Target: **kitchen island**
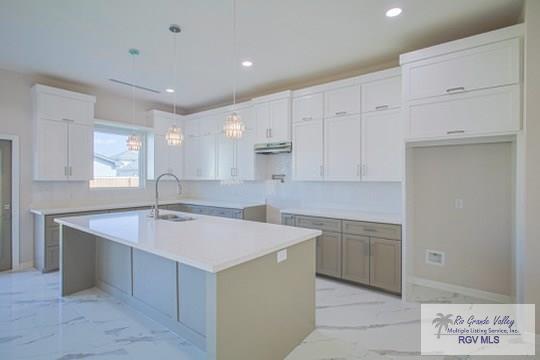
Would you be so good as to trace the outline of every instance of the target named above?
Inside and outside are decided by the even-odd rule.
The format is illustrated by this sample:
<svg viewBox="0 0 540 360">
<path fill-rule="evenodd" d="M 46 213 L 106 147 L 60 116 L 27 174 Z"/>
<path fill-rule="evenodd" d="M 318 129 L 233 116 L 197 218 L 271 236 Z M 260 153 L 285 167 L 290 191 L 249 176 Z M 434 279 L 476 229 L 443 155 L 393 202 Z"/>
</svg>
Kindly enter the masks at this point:
<svg viewBox="0 0 540 360">
<path fill-rule="evenodd" d="M 282 359 L 313 330 L 315 325 L 315 238 L 320 235 L 320 231 L 270 224 L 169 211 L 161 211 L 162 215 L 170 215 L 170 220 L 153 220 L 148 210 L 61 218 L 55 221 L 61 225 L 60 254 L 61 295 L 66 296 L 95 286 L 120 299 L 186 338 L 204 350 L 208 359 Z"/>
</svg>

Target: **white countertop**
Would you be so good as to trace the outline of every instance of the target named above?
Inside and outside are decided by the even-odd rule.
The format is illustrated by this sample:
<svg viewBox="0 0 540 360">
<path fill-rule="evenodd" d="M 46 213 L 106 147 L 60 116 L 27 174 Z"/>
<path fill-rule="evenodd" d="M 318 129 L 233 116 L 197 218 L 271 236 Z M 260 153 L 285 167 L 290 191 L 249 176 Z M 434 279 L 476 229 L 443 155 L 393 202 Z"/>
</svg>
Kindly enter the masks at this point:
<svg viewBox="0 0 540 360">
<path fill-rule="evenodd" d="M 51 215 L 75 213 L 80 212 L 106 210 L 129 208 L 136 207 L 151 206 L 154 204 L 153 200 L 148 200 L 146 201 L 123 203 L 106 204 L 98 205 L 86 205 L 74 207 L 44 208 L 31 208 L 29 212 L 39 215 Z M 176 199 L 159 200 L 160 205 L 183 204 L 206 206 L 235 209 L 240 209 L 242 210 L 246 208 L 265 205 L 265 202 L 236 202 L 217 200 L 210 200 L 187 198 L 180 198 Z"/>
<path fill-rule="evenodd" d="M 293 208 L 291 209 L 285 209 L 281 210 L 281 214 L 288 214 L 312 216 L 358 221 L 393 224 L 402 225 L 402 219 L 399 214 L 369 212 L 352 210 L 336 209 L 325 209 Z"/>
<path fill-rule="evenodd" d="M 160 214 L 175 213 L 191 217 L 196 220 L 181 222 L 157 220 L 149 217 L 149 210 L 123 212 L 60 218 L 55 220 L 57 223 L 172 260 L 190 265 L 203 270 L 214 273 L 311 239 L 320 235 L 320 231 L 272 224 L 161 210 Z"/>
</svg>

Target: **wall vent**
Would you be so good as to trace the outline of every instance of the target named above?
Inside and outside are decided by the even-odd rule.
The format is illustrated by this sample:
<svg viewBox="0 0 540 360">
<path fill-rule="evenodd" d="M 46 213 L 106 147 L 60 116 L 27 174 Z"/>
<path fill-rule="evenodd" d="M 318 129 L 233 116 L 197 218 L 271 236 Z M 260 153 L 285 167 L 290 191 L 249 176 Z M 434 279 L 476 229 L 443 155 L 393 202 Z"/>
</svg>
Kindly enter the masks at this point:
<svg viewBox="0 0 540 360">
<path fill-rule="evenodd" d="M 124 81 L 112 78 L 110 78 L 109 81 L 122 85 L 139 89 L 145 91 L 151 92 L 153 93 L 160 94 L 160 91 L 150 88 L 139 85 Z"/>
<path fill-rule="evenodd" d="M 443 252 L 431 250 L 426 250 L 425 260 L 427 264 L 440 266 L 444 266 L 445 262 L 445 253 Z"/>
</svg>

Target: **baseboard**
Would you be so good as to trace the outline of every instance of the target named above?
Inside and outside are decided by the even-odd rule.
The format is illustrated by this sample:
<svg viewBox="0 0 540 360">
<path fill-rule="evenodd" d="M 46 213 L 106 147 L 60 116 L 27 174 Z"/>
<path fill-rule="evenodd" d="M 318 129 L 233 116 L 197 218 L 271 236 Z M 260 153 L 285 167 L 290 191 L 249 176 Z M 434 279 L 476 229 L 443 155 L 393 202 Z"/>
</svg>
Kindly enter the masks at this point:
<svg viewBox="0 0 540 360">
<path fill-rule="evenodd" d="M 515 303 L 514 298 L 511 296 L 490 292 L 480 290 L 451 284 L 417 277 L 409 277 L 408 282 L 416 285 L 423 286 L 456 293 L 463 295 L 477 298 L 491 301 L 499 303 Z"/>
</svg>

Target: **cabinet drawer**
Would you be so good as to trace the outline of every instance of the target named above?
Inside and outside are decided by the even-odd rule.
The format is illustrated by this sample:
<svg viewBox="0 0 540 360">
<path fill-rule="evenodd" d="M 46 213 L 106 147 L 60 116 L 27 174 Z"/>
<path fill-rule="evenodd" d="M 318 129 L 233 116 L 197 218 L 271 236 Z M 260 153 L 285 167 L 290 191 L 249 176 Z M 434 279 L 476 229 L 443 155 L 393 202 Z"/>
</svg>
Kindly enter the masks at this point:
<svg viewBox="0 0 540 360">
<path fill-rule="evenodd" d="M 294 215 L 286 214 L 282 214 L 281 219 L 281 224 L 284 225 L 291 226 L 295 226 L 295 217 Z"/>
<path fill-rule="evenodd" d="M 368 236 L 374 236 L 382 238 L 397 240 L 401 240 L 401 225 L 375 223 L 343 220 L 343 232 L 348 234 Z"/>
<path fill-rule="evenodd" d="M 406 67 L 409 76 L 407 89 L 409 100 L 451 94 L 449 93 L 468 91 L 519 83 L 520 79 L 520 39 L 512 39 L 461 51 L 416 62 Z"/>
<path fill-rule="evenodd" d="M 351 86 L 328 91 L 325 94 L 325 116 L 328 117 L 340 116 L 356 114 L 360 113 L 360 104 L 361 100 L 360 95 L 360 85 L 356 86 Z"/>
<path fill-rule="evenodd" d="M 452 137 L 468 135 L 485 134 L 513 131 L 519 131 L 521 124 L 520 86 L 518 85 L 504 87 L 479 91 L 472 94 L 463 94 L 443 97 L 434 102 L 418 102 L 411 104 L 408 110 L 409 124 L 409 138 Z"/>
<path fill-rule="evenodd" d="M 367 83 L 362 86 L 362 112 L 366 112 L 381 111 L 400 107 L 401 103 L 401 77 L 394 77 L 378 81 Z"/>
<path fill-rule="evenodd" d="M 307 95 L 296 98 L 293 99 L 293 121 L 296 122 L 303 121 L 307 121 L 315 119 L 319 119 L 323 117 L 323 105 L 324 105 L 322 92 L 317 94 Z"/>
<path fill-rule="evenodd" d="M 295 222 L 296 226 L 306 228 L 318 229 L 324 231 L 341 232 L 341 220 L 335 219 L 314 217 L 304 216 L 297 216 Z"/>
</svg>

